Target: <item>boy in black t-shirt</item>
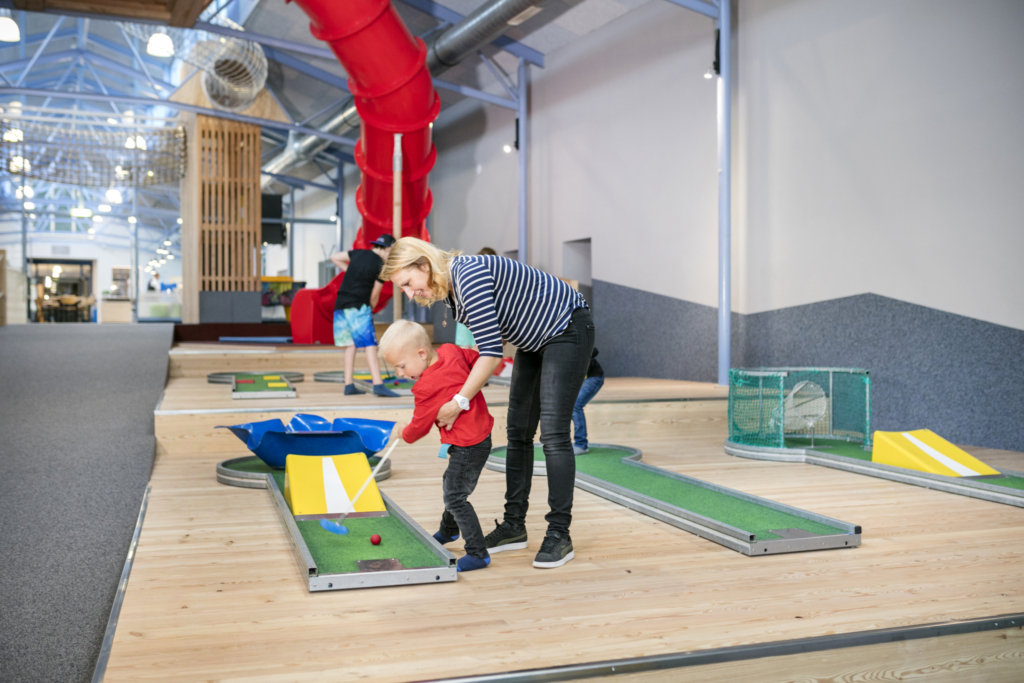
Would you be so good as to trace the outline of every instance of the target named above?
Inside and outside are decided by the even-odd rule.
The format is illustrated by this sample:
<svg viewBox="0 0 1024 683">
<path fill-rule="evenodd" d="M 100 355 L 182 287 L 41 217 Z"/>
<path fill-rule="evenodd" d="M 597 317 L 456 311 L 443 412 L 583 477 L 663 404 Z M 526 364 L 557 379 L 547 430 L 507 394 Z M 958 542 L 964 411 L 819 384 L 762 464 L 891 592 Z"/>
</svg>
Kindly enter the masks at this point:
<svg viewBox="0 0 1024 683">
<path fill-rule="evenodd" d="M 345 374 L 346 382 L 344 391 L 346 395 L 362 393 L 354 386 L 354 368 L 357 348 L 364 348 L 373 383 L 373 393 L 380 396 L 397 397 L 396 393 L 386 388 L 382 381 L 377 353 L 377 343 L 372 317 L 372 309 L 376 306 L 383 284 L 379 277 L 380 272 L 395 240 L 391 234 L 384 234 L 371 243 L 372 249 L 334 253 L 331 257 L 332 263 L 345 273 L 336 298 L 333 327 L 336 346 L 345 347 Z"/>
</svg>

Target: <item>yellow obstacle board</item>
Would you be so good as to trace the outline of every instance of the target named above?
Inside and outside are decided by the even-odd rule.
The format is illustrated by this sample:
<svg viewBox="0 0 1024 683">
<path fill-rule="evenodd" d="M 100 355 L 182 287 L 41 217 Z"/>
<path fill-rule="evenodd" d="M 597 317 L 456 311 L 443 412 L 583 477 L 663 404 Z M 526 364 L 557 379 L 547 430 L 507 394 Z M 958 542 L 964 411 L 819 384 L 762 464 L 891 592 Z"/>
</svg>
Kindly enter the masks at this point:
<svg viewBox="0 0 1024 683">
<path fill-rule="evenodd" d="M 996 475 L 1000 473 L 963 450 L 952 444 L 928 429 L 922 429 L 905 432 L 875 432 L 872 458 L 873 462 L 914 470 L 954 477 L 966 477 L 984 475 Z"/>
<path fill-rule="evenodd" d="M 316 456 L 288 455 L 286 461 L 284 496 L 296 518 L 310 519 L 325 518 L 347 513 L 351 516 L 382 516 L 388 513 L 375 481 L 371 481 L 353 508 L 351 500 L 371 474 L 371 469 L 364 453 L 332 456 Z"/>
</svg>

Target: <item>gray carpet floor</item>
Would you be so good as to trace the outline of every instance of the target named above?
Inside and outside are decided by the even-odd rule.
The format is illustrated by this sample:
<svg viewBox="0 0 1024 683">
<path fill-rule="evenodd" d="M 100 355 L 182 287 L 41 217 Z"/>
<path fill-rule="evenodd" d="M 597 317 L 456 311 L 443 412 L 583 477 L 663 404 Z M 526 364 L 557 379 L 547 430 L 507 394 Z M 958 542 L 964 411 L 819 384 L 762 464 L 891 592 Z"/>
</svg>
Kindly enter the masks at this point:
<svg viewBox="0 0 1024 683">
<path fill-rule="evenodd" d="M 0 327 L 0 682 L 90 681 L 142 499 L 152 468 L 155 442 L 153 412 L 165 382 L 172 325 L 133 325 L 46 324 Z"/>
</svg>

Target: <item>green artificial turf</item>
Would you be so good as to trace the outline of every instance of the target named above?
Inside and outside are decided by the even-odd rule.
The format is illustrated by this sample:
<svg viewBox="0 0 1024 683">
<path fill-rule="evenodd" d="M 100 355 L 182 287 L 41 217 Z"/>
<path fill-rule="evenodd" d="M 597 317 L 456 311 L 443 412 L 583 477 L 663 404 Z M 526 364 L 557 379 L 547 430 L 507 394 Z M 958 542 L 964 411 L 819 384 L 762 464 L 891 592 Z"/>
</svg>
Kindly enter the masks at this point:
<svg viewBox="0 0 1024 683">
<path fill-rule="evenodd" d="M 254 383 L 241 383 L 235 382 L 234 391 L 239 392 L 248 392 L 267 391 L 286 392 L 293 390 L 287 386 L 281 387 L 271 387 L 267 385 L 271 382 L 280 383 L 285 382 L 282 375 L 278 375 L 282 379 L 274 380 L 267 380 L 263 379 L 264 375 L 248 375 L 236 374 L 235 380 L 246 379 L 253 379 Z M 266 376 L 274 376 L 272 372 Z"/>
<path fill-rule="evenodd" d="M 844 456 L 868 462 L 872 461 L 872 450 L 864 450 L 863 445 L 859 443 L 835 440 L 815 439 L 813 449 L 809 438 L 796 438 L 788 437 L 785 441 L 786 448 L 795 448 L 810 449 L 824 453 Z"/>
<path fill-rule="evenodd" d="M 819 535 L 847 533 L 842 530 L 734 497 L 727 494 L 707 489 L 641 468 L 626 464 L 621 461 L 627 454 L 620 450 L 592 447 L 589 453 L 576 457 L 576 470 L 616 485 L 755 534 L 758 540 L 779 539 L 778 535 L 770 533 L 769 529 L 799 528 Z M 536 446 L 534 454 L 535 461 L 543 461 L 543 450 Z M 504 449 L 493 455 L 505 458 Z"/>
<path fill-rule="evenodd" d="M 236 471 L 249 473 L 266 474 L 276 471 L 268 465 L 257 456 L 246 457 L 224 465 L 225 469 Z"/>
<path fill-rule="evenodd" d="M 397 515 L 386 517 L 370 517 L 346 519 L 341 523 L 350 530 L 347 535 L 337 535 L 323 529 L 318 520 L 295 521 L 320 574 L 351 573 L 360 572 L 355 561 L 385 559 L 398 559 L 406 569 L 429 567 L 447 567 L 447 562 L 436 555 L 427 544 L 411 531 Z M 274 470 L 273 475 L 282 493 L 284 489 L 284 472 Z M 374 533 L 380 535 L 382 540 L 380 545 L 374 546 L 369 540 Z"/>
<path fill-rule="evenodd" d="M 985 479 L 977 480 L 983 483 L 1021 490 L 1024 490 L 1024 478 L 1008 475 L 1004 478 L 998 479 Z"/>
</svg>

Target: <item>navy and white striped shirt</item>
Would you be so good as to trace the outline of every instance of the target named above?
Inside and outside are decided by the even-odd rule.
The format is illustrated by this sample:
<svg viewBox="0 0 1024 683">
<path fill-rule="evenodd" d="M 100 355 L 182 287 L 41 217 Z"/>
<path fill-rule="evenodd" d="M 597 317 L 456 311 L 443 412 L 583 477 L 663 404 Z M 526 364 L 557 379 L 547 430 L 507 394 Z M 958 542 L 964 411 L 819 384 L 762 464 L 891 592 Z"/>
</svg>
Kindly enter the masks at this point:
<svg viewBox="0 0 1024 683">
<path fill-rule="evenodd" d="M 451 261 L 450 271 L 453 294 L 445 301 L 453 310 L 455 319 L 470 328 L 482 356 L 503 357 L 502 339 L 525 351 L 537 351 L 545 342 L 563 332 L 570 322 L 573 310 L 589 307 L 580 293 L 558 278 L 510 259 L 491 255 L 455 256 Z"/>
</svg>

